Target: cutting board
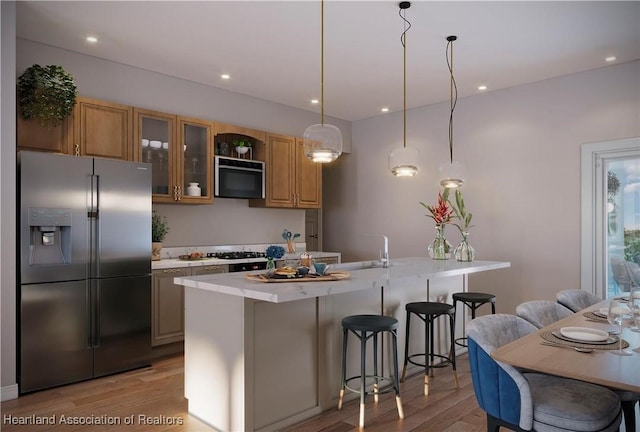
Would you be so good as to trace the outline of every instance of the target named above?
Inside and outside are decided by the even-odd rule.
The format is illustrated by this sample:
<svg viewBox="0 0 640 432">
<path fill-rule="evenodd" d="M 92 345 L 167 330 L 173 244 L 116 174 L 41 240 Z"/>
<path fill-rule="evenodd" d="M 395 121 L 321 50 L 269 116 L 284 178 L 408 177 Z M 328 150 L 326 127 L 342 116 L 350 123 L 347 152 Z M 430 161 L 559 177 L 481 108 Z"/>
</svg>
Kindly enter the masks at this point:
<svg viewBox="0 0 640 432">
<path fill-rule="evenodd" d="M 312 282 L 335 281 L 348 279 L 350 275 L 346 272 L 336 271 L 324 276 L 316 276 L 306 275 L 303 277 L 281 278 L 269 278 L 266 273 L 254 274 L 247 274 L 245 275 L 247 279 L 260 282 L 271 283 L 305 282 Z"/>
</svg>

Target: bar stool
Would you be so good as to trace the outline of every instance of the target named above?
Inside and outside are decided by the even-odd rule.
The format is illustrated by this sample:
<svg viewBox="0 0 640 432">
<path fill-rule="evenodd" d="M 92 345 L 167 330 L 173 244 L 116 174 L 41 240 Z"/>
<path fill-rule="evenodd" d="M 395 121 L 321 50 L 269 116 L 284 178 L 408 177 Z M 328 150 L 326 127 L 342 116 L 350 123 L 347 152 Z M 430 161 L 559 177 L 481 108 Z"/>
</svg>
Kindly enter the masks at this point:
<svg viewBox="0 0 640 432">
<path fill-rule="evenodd" d="M 496 314 L 495 307 L 495 295 L 486 293 L 470 292 L 461 292 L 452 294 L 454 307 L 457 313 L 457 304 L 459 301 L 471 309 L 472 320 L 476 318 L 476 309 L 477 309 L 484 304 L 490 303 L 491 305 L 492 314 Z M 466 337 L 461 337 L 454 340 L 456 344 L 462 347 L 467 347 Z"/>
<path fill-rule="evenodd" d="M 404 418 L 403 410 L 400 395 L 398 375 L 397 332 L 398 322 L 396 318 L 380 315 L 354 315 L 343 318 L 342 322 L 343 332 L 342 380 L 338 404 L 338 410 L 342 409 L 344 393 L 346 389 L 360 394 L 359 428 L 364 428 L 364 418 L 365 396 L 372 393 L 365 390 L 367 377 L 374 380 L 373 389 L 374 401 L 378 403 L 378 395 L 395 390 L 398 414 L 400 419 Z M 393 378 L 386 378 L 378 374 L 378 335 L 383 332 L 390 332 L 392 341 L 393 373 Z M 348 332 L 350 332 L 360 340 L 361 350 L 361 361 L 360 374 L 347 379 L 346 374 Z M 374 368 L 373 375 L 366 375 L 366 342 L 373 337 L 373 358 Z M 355 379 L 360 379 L 360 389 L 355 389 L 348 387 L 348 382 Z M 392 381 L 383 388 L 379 388 L 379 381 Z"/>
<path fill-rule="evenodd" d="M 454 341 L 455 319 L 455 307 L 447 303 L 431 302 L 414 302 L 406 304 L 405 308 L 407 313 L 404 364 L 401 381 L 404 382 L 408 363 L 424 367 L 424 395 L 428 397 L 429 391 L 429 379 L 430 369 L 444 367 L 451 365 L 453 370 L 456 386 L 459 389 L 459 383 L 456 368 Z M 434 353 L 434 324 L 436 319 L 441 316 L 448 316 L 450 328 L 450 348 L 448 356 Z M 416 354 L 409 355 L 410 328 L 411 314 L 415 315 L 425 323 L 425 352 Z M 419 363 L 411 359 L 418 356 L 424 356 L 424 363 Z M 436 366 L 434 363 L 435 358 L 439 358 L 443 361 Z"/>
</svg>

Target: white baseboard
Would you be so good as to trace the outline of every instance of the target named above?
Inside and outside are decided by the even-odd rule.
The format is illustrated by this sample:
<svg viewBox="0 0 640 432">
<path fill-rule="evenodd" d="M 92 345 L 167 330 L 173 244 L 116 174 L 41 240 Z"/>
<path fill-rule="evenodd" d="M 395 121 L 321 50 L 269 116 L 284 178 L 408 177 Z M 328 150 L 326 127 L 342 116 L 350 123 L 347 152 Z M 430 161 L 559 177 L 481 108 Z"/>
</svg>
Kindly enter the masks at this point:
<svg viewBox="0 0 640 432">
<path fill-rule="evenodd" d="M 13 399 L 17 399 L 19 395 L 19 389 L 17 384 L 12 384 L 14 385 L 6 386 L 1 388 L 1 401 L 11 400 Z"/>
</svg>

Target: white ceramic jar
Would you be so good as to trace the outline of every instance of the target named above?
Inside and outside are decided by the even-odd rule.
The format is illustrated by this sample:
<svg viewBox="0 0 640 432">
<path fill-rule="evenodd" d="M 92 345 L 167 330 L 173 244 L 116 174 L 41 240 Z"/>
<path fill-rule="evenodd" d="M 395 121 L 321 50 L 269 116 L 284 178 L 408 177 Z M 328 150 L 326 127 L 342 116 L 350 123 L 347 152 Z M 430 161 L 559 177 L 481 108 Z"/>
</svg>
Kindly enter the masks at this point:
<svg viewBox="0 0 640 432">
<path fill-rule="evenodd" d="M 194 182 L 190 183 L 189 183 L 187 189 L 186 187 L 187 196 L 201 196 L 201 188 L 199 187 L 199 183 Z"/>
</svg>

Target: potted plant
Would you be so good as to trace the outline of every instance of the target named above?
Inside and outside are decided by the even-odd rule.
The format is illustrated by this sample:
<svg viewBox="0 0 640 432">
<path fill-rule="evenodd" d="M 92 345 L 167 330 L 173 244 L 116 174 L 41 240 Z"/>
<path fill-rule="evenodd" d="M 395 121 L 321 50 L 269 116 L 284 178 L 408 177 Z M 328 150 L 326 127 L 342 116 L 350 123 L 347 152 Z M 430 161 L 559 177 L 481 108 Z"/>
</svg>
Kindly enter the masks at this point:
<svg viewBox="0 0 640 432">
<path fill-rule="evenodd" d="M 77 89 L 72 76 L 65 71 L 61 66 L 56 65 L 42 66 L 35 64 L 27 69 L 18 79 L 18 97 L 21 116 L 25 119 L 35 119 L 44 127 L 52 128 L 60 125 L 72 112 L 76 102 L 77 94 Z"/>
<path fill-rule="evenodd" d="M 236 151 L 239 154 L 245 154 L 249 149 L 252 145 L 251 141 L 247 139 L 236 139 L 232 141 Z"/>
<path fill-rule="evenodd" d="M 152 260 L 156 261 L 161 259 L 162 242 L 163 242 L 166 236 L 169 231 L 168 223 L 165 216 L 159 216 L 154 209 L 152 212 Z"/>
</svg>

